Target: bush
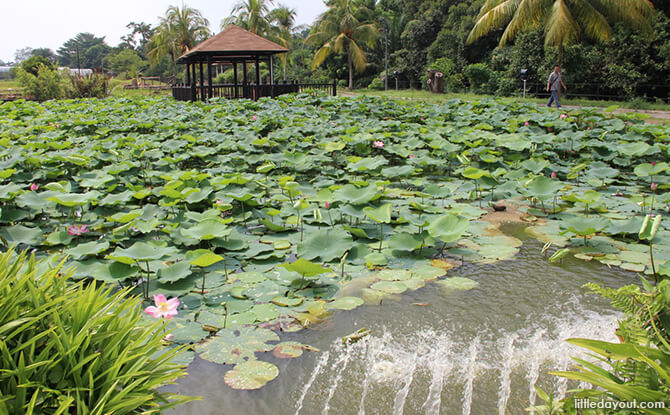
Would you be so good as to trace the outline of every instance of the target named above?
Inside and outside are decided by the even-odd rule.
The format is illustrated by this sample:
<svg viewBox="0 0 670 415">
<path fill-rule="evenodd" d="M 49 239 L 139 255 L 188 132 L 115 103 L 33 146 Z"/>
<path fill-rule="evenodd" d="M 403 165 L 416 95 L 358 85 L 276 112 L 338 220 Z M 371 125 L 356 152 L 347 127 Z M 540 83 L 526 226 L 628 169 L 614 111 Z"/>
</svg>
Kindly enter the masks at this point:
<svg viewBox="0 0 670 415">
<path fill-rule="evenodd" d="M 474 91 L 480 91 L 484 85 L 488 82 L 491 77 L 491 71 L 486 64 L 482 63 L 477 63 L 469 65 L 464 68 L 464 76 L 469 80 L 470 88 Z"/>
<path fill-rule="evenodd" d="M 108 86 L 109 78 L 105 75 L 97 73 L 94 73 L 89 76 L 70 76 L 71 88 L 68 92 L 68 95 L 72 98 L 105 98 L 108 94 Z"/>
<path fill-rule="evenodd" d="M 17 78 L 19 83 L 24 89 L 26 96 L 30 99 L 40 101 L 44 101 L 52 99 L 60 99 L 63 95 L 62 79 L 60 74 L 55 70 L 50 69 L 46 66 L 42 64 L 37 64 L 37 76 L 21 68 L 17 68 Z"/>
<path fill-rule="evenodd" d="M 57 68 L 55 64 L 50 59 L 40 56 L 32 56 L 22 62 L 20 67 L 27 72 L 33 75 L 37 76 L 40 64 L 44 66 L 50 70 L 56 70 Z"/>
<path fill-rule="evenodd" d="M 384 83 L 381 79 L 377 78 L 374 78 L 370 83 L 368 86 L 369 89 L 376 90 L 383 90 L 384 88 Z"/>
<path fill-rule="evenodd" d="M 93 283 L 87 286 L 83 282 L 68 284 L 68 275 L 62 275 L 60 265 L 52 269 L 43 263 L 36 264 L 32 256 L 29 260 L 25 252 L 18 256 L 11 250 L 0 257 L 0 389 L 0 413 L 9 414 L 37 413 L 42 414 L 82 414 L 93 413 L 106 414 L 155 413 L 188 401 L 193 398 L 175 396 L 155 389 L 186 373 L 179 366 L 170 362 L 182 349 L 165 349 L 162 343 L 161 321 L 147 327 L 141 320 L 140 300 L 127 297 L 128 291 L 112 292 L 112 288 L 104 288 Z M 38 268 L 48 268 L 40 273 Z"/>
<path fill-rule="evenodd" d="M 612 343 L 587 339 L 568 339 L 570 343 L 586 348 L 595 356 L 599 358 L 602 367 L 576 358 L 576 371 L 557 372 L 553 374 L 570 379 L 587 382 L 593 385 L 593 389 L 573 390 L 568 397 L 558 402 L 545 394 L 543 398 L 549 404 L 534 408 L 541 414 L 574 414 L 581 413 L 574 406 L 575 398 L 588 398 L 596 401 L 609 400 L 622 402 L 641 401 L 661 401 L 670 407 L 670 393 L 667 386 L 670 381 L 667 370 L 670 365 L 670 280 L 664 279 L 655 287 L 642 278 L 642 288 L 637 285 L 630 285 L 615 289 L 605 288 L 595 284 L 586 284 L 591 290 L 610 300 L 613 306 L 625 313 L 616 332 L 621 343 Z M 664 410 L 655 412 L 651 411 L 644 413 L 668 413 Z"/>
</svg>

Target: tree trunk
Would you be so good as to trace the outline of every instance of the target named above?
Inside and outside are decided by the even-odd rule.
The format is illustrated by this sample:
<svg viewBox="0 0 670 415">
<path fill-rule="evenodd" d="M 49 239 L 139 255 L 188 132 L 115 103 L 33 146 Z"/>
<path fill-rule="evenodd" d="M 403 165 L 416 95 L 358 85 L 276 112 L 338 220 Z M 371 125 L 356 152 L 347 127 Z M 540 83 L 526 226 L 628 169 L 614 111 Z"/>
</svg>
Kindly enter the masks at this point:
<svg viewBox="0 0 670 415">
<path fill-rule="evenodd" d="M 353 90 L 353 64 L 350 50 L 347 48 L 348 63 L 349 71 L 349 91 Z"/>
<path fill-rule="evenodd" d="M 558 64 L 561 68 L 562 67 L 563 55 L 563 46 L 564 45 L 560 44 L 558 46 Z"/>
</svg>

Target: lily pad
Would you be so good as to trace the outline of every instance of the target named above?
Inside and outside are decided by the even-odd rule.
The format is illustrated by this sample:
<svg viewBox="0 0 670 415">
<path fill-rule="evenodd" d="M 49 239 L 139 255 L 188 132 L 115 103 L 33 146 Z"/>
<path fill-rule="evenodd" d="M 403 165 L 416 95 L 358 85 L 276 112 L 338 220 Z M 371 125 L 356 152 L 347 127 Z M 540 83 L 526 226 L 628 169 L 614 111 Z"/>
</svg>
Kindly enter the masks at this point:
<svg viewBox="0 0 670 415">
<path fill-rule="evenodd" d="M 259 389 L 278 376 L 279 370 L 276 366 L 268 362 L 256 361 L 250 361 L 243 363 L 237 364 L 234 368 L 226 373 L 224 377 L 225 383 L 232 388 L 238 390 L 252 390 Z"/>
</svg>

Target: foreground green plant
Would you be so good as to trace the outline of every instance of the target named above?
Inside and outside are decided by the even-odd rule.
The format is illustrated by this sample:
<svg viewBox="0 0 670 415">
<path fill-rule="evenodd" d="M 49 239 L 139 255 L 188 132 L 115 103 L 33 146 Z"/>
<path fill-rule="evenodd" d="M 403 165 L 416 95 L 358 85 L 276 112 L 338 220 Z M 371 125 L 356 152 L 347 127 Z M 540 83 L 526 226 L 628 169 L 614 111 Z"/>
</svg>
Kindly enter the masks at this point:
<svg viewBox="0 0 670 415">
<path fill-rule="evenodd" d="M 552 372 L 552 374 L 570 379 L 588 382 L 599 389 L 579 390 L 564 400 L 564 414 L 582 413 L 574 407 L 574 398 L 615 401 L 620 402 L 664 402 L 666 408 L 670 407 L 670 334 L 670 317 L 667 313 L 670 309 L 670 288 L 668 280 L 664 280 L 654 287 L 643 279 L 641 288 L 635 284 L 616 289 L 605 288 L 595 284 L 587 284 L 587 287 L 611 301 L 613 306 L 624 312 L 626 316 L 620 321 L 617 335 L 621 342 L 615 343 L 586 339 L 567 339 L 570 343 L 583 347 L 595 353 L 601 365 L 575 358 L 577 371 Z M 647 409 L 642 413 L 653 414 L 667 414 L 667 409 Z"/>
<path fill-rule="evenodd" d="M 156 389 L 185 374 L 183 368 L 170 361 L 183 350 L 176 348 L 168 350 L 162 345 L 162 322 L 149 325 L 142 323 L 139 300 L 128 296 L 128 291 L 113 292 L 111 288 L 83 283 L 71 284 L 67 282 L 69 274 L 61 269 L 62 264 L 50 269 L 45 263 L 36 263 L 33 257 L 28 258 L 25 252 L 19 255 L 11 249 L 0 257 L 0 389 L 0 414 L 40 413 L 45 414 L 101 414 L 156 413 L 194 399 L 163 392 Z"/>
</svg>

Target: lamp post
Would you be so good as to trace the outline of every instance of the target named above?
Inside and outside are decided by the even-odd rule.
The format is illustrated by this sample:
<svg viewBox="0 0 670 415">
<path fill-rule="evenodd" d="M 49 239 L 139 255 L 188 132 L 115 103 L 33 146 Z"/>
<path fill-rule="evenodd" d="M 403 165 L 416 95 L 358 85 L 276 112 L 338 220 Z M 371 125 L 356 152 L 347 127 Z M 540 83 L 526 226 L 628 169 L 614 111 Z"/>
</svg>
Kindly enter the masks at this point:
<svg viewBox="0 0 670 415">
<path fill-rule="evenodd" d="M 523 81 L 523 97 L 525 100 L 526 96 L 526 85 L 527 81 L 528 73 L 527 69 L 521 69 L 520 71 L 520 75 Z"/>
</svg>

